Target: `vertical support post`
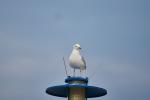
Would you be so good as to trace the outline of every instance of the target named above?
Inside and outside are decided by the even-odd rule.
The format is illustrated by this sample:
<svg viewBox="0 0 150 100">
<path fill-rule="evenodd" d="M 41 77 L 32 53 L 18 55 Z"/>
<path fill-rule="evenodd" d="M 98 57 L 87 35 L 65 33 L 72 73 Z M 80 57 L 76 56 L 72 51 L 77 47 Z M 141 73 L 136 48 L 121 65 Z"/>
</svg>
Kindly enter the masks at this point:
<svg viewBox="0 0 150 100">
<path fill-rule="evenodd" d="M 85 89 L 83 88 L 71 87 L 69 90 L 69 95 L 68 100 L 85 100 Z"/>
<path fill-rule="evenodd" d="M 68 100 L 87 100 L 86 97 L 86 88 L 82 86 L 87 86 L 88 80 L 87 78 L 77 77 L 70 77 L 66 79 L 65 82 L 69 84 L 67 85 L 71 86 L 68 88 Z"/>
</svg>

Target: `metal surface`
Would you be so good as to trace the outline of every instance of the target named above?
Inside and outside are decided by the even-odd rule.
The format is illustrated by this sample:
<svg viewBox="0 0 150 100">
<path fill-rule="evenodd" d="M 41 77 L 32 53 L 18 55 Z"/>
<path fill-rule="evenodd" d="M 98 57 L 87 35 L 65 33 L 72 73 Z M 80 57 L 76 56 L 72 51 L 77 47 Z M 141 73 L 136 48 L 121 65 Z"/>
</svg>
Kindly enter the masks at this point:
<svg viewBox="0 0 150 100">
<path fill-rule="evenodd" d="M 107 91 L 105 89 L 93 86 L 89 86 L 87 85 L 88 81 L 88 78 L 76 77 L 69 77 L 64 81 L 68 84 L 65 85 L 53 86 L 46 89 L 46 93 L 47 93 L 54 96 L 63 97 L 69 97 L 71 96 L 72 98 L 72 94 L 77 95 L 79 94 L 77 93 L 79 93 L 83 96 L 82 97 L 86 98 L 90 98 L 99 97 L 103 96 L 107 94 Z M 82 92 L 81 94 L 80 91 Z M 83 100 L 85 99 L 80 99 Z M 77 98 L 76 100 L 78 100 Z"/>
<path fill-rule="evenodd" d="M 83 88 L 79 88 L 71 87 L 73 88 L 69 88 L 69 93 L 68 100 L 85 100 L 85 89 Z"/>
<path fill-rule="evenodd" d="M 88 78 L 86 77 L 87 78 L 77 77 L 67 77 L 69 78 L 65 79 L 65 82 L 71 84 L 79 83 L 80 84 L 87 84 L 88 82 Z"/>
</svg>

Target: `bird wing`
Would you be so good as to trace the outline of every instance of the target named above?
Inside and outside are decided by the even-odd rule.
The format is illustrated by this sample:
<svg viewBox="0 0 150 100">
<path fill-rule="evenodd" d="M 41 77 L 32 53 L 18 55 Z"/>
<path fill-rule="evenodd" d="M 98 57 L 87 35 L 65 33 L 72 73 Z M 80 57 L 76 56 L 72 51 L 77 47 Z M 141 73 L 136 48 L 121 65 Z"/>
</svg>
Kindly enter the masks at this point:
<svg viewBox="0 0 150 100">
<path fill-rule="evenodd" d="M 86 68 L 86 63 L 84 57 L 82 55 L 81 59 L 83 62 Z"/>
</svg>

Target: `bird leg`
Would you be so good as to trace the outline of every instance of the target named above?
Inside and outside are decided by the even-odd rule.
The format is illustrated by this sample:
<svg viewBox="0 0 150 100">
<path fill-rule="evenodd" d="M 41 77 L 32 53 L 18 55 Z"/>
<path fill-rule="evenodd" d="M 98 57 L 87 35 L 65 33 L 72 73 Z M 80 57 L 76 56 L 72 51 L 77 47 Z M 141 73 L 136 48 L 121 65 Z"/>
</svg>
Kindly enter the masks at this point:
<svg viewBox="0 0 150 100">
<path fill-rule="evenodd" d="M 81 75 L 81 68 L 80 70 L 80 77 Z"/>
<path fill-rule="evenodd" d="M 73 76 L 75 77 L 75 67 L 74 70 Z"/>
</svg>

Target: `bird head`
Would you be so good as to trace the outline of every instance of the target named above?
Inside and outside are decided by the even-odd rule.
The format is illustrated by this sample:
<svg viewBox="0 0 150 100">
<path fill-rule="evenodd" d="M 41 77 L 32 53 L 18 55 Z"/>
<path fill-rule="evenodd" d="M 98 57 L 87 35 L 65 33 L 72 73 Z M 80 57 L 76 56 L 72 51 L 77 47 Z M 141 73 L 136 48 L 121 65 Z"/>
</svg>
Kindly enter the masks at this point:
<svg viewBox="0 0 150 100">
<path fill-rule="evenodd" d="M 74 49 L 78 50 L 82 49 L 81 48 L 79 44 L 75 44 L 73 47 Z"/>
</svg>

